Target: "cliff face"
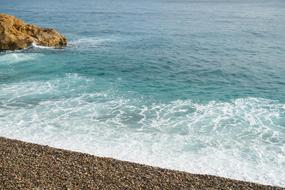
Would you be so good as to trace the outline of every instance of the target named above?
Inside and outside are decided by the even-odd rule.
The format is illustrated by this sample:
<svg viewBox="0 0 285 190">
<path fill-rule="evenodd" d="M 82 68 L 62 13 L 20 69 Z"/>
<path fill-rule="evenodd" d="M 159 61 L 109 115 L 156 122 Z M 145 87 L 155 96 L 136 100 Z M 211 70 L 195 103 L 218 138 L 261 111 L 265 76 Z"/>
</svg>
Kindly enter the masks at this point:
<svg viewBox="0 0 285 190">
<path fill-rule="evenodd" d="M 59 48 L 65 47 L 67 44 L 67 39 L 62 35 L 53 29 L 41 28 L 35 25 L 31 24 L 27 24 L 23 21 L 19 19 L 14 16 L 9 15 L 0 13 L 0 50 L 16 50 L 26 48 L 32 45 L 33 43 L 37 45 L 52 47 Z"/>
</svg>

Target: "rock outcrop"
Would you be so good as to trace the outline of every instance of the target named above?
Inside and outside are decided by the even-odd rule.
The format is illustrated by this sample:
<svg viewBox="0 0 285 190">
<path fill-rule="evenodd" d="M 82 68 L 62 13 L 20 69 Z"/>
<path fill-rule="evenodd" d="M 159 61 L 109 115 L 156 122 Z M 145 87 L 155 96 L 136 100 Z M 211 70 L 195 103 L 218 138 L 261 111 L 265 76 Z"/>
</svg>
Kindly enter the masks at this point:
<svg viewBox="0 0 285 190">
<path fill-rule="evenodd" d="M 23 21 L 19 19 L 14 16 L 9 15 L 0 13 L 0 50 L 17 50 L 27 48 L 33 44 L 50 47 L 59 48 L 65 47 L 67 44 L 67 39 L 62 35 L 53 29 L 45 28 L 41 28 L 35 25 L 31 24 L 27 24 Z"/>
</svg>

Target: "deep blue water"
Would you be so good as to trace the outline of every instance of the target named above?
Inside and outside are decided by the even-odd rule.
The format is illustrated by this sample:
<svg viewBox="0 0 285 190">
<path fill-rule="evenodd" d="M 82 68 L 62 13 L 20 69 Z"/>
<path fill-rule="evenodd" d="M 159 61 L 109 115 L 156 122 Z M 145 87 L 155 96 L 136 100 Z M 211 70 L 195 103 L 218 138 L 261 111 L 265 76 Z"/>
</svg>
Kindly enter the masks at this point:
<svg viewBox="0 0 285 190">
<path fill-rule="evenodd" d="M 49 49 L 37 47 L 21 51 L 0 53 L 0 135 L 84 152 L 197 173 L 205 173 L 275 185 L 285 186 L 285 19 L 285 1 L 280 0 L 224 1 L 148 0 L 144 1 L 134 0 L 85 0 L 79 1 L 45 0 L 14 1 L 0 0 L 0 12 L 16 15 L 27 22 L 57 29 L 69 39 L 69 46 L 64 49 Z"/>
</svg>

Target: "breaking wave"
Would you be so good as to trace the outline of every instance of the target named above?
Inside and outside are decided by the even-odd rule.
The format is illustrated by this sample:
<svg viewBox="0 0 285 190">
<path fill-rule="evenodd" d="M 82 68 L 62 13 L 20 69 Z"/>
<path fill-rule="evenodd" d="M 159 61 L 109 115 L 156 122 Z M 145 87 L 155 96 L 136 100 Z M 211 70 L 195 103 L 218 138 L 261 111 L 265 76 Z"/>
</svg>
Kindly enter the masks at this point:
<svg viewBox="0 0 285 190">
<path fill-rule="evenodd" d="M 0 135 L 32 142 L 104 156 L 162 167 L 198 173 L 204 173 L 274 185 L 285 186 L 285 104 L 272 100 L 252 97 L 235 99 L 227 102 L 215 101 L 204 103 L 193 102 L 192 100 L 178 100 L 166 103 L 158 102 L 148 102 L 141 98 L 131 97 L 127 98 L 119 96 L 111 90 L 88 92 L 89 87 L 94 84 L 94 80 L 75 74 L 68 74 L 64 77 L 48 81 L 24 82 L 0 85 L 1 92 L 0 97 L 0 122 L 1 128 Z M 77 92 L 73 86 L 82 86 Z"/>
<path fill-rule="evenodd" d="M 0 64 L 12 64 L 22 62 L 31 61 L 36 59 L 42 55 L 38 53 L 27 53 L 15 52 L 13 53 L 6 53 L 2 55 L 0 55 Z"/>
<path fill-rule="evenodd" d="M 82 38 L 76 39 L 70 42 L 69 45 L 69 46 L 77 48 L 95 48 L 99 46 L 101 46 L 109 42 L 114 42 L 118 40 L 115 38 L 107 38 L 91 37 L 85 37 L 87 38 Z"/>
<path fill-rule="evenodd" d="M 38 45 L 34 43 L 33 43 L 31 47 L 31 48 L 44 49 L 57 49 L 53 47 L 44 46 Z"/>
</svg>

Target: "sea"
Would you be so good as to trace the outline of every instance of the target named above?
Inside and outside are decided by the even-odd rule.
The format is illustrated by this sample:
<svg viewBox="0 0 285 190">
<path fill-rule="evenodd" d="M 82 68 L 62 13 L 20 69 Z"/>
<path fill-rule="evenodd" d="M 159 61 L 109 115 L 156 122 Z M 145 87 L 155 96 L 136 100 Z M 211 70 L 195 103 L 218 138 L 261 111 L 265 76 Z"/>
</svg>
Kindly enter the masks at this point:
<svg viewBox="0 0 285 190">
<path fill-rule="evenodd" d="M 113 158 L 199 174 L 207 174 L 260 183 L 285 187 L 285 0 L 79 0 L 0 0 L 0 12 L 17 16 L 27 22 L 56 29 L 68 38 L 68 46 L 63 49 L 47 48 L 35 45 L 27 49 L 0 53 L 0 136 Z"/>
</svg>

